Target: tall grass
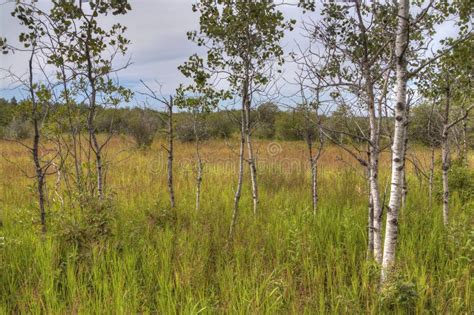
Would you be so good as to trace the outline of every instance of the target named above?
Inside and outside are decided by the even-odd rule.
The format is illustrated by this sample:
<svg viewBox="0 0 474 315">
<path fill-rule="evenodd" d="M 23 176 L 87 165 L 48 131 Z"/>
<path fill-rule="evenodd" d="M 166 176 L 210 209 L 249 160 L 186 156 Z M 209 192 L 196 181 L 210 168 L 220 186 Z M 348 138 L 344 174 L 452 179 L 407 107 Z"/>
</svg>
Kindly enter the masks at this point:
<svg viewBox="0 0 474 315">
<path fill-rule="evenodd" d="M 202 211 L 196 212 L 194 206 L 194 176 L 192 164 L 192 146 L 180 145 L 178 149 L 176 176 L 177 207 L 174 211 L 168 210 L 164 167 L 157 146 L 150 151 L 127 151 L 113 158 L 107 177 L 111 200 L 101 215 L 61 206 L 50 189 L 49 230 L 45 239 L 40 236 L 34 195 L 29 180 L 20 174 L 18 167 L 28 168 L 28 159 L 10 145 L 2 152 L 19 165 L 0 162 L 1 199 L 0 262 L 0 313 L 95 314 L 123 314 L 146 313 L 174 314 L 221 313 L 263 314 L 286 313 L 300 314 L 329 313 L 469 313 L 473 311 L 471 267 L 474 251 L 473 210 L 453 197 L 452 226 L 445 230 L 438 205 L 428 209 L 427 188 L 413 176 L 409 177 L 410 190 L 407 204 L 400 216 L 400 236 L 397 257 L 397 275 L 388 291 L 379 292 L 379 267 L 366 260 L 367 224 L 366 186 L 360 171 L 334 159 L 342 153 L 331 147 L 322 158 L 320 185 L 321 204 L 316 216 L 312 215 L 308 173 L 304 166 L 304 146 L 299 143 L 282 143 L 282 152 L 277 156 L 268 155 L 262 142 L 260 149 L 261 211 L 253 216 L 247 178 L 235 240 L 232 247 L 225 247 L 230 220 L 236 168 L 231 150 L 221 143 L 210 143 L 204 149 L 208 162 L 203 184 Z M 109 157 L 121 151 L 123 145 L 118 141 L 112 145 Z M 387 169 L 380 180 L 384 183 L 388 174 Z"/>
</svg>

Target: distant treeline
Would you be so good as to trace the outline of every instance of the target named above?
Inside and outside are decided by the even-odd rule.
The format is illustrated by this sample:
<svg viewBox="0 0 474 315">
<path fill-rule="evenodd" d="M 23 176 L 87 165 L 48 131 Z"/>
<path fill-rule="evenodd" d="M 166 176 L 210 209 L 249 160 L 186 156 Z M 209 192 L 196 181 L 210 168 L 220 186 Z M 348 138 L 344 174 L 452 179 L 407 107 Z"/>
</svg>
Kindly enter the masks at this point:
<svg viewBox="0 0 474 315">
<path fill-rule="evenodd" d="M 138 146 L 147 146 L 151 144 L 154 138 L 162 136 L 166 125 L 164 119 L 165 113 L 153 109 L 134 107 L 124 108 L 99 108 L 96 119 L 97 133 L 111 133 L 128 135 L 134 138 Z M 309 136 L 317 138 L 318 118 L 309 116 L 314 114 L 297 108 L 283 111 L 271 103 L 266 103 L 253 110 L 252 123 L 253 136 L 262 139 L 270 139 L 291 141 L 304 139 Z M 338 108 L 328 116 L 320 117 L 320 123 L 323 127 L 326 135 L 341 142 L 361 142 L 368 133 L 368 122 L 366 117 L 350 115 L 344 108 Z M 26 139 L 32 135 L 32 126 L 26 114 L 28 104 L 15 99 L 7 100 L 0 97 L 0 137 L 11 139 Z M 239 132 L 240 124 L 240 110 L 221 110 L 205 114 L 200 114 L 198 121 L 198 129 L 201 139 L 217 139 L 230 138 Z M 419 105 L 411 110 L 409 129 L 410 141 L 421 144 L 430 145 L 430 139 L 440 142 L 442 124 L 440 115 L 431 113 L 431 107 L 427 105 Z M 175 137 L 182 142 L 193 141 L 195 136 L 193 126 L 192 114 L 187 112 L 179 112 L 174 114 Z M 63 129 L 66 133 L 68 126 L 54 122 L 59 120 L 53 120 L 47 122 L 55 129 Z M 64 106 L 56 105 L 51 108 L 60 116 Z M 433 121 L 430 134 L 428 134 L 428 123 L 431 115 Z M 78 110 L 86 112 L 87 108 L 77 105 Z M 391 128 L 389 119 L 387 119 L 386 130 Z M 470 125 L 469 136 L 473 137 L 473 129 Z"/>
</svg>

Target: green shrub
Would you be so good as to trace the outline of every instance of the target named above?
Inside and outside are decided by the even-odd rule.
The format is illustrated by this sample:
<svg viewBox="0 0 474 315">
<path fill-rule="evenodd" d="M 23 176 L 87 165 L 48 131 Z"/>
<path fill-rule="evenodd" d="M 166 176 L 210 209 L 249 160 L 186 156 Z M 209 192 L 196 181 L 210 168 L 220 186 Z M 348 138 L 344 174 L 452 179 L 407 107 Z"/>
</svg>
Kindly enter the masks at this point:
<svg viewBox="0 0 474 315">
<path fill-rule="evenodd" d="M 407 312 L 413 312 L 418 298 L 418 292 L 415 284 L 411 282 L 406 280 L 399 274 L 395 271 L 391 277 L 387 281 L 384 285 L 384 288 L 382 289 L 381 300 L 382 304 L 391 309 L 397 308 L 399 309 L 403 309 Z"/>
</svg>

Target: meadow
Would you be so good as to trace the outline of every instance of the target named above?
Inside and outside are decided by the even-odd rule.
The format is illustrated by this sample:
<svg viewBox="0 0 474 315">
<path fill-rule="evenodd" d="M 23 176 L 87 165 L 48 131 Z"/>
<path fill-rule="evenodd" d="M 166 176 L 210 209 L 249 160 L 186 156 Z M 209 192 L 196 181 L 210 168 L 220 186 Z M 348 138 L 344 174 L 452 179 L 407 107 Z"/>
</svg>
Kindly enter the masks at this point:
<svg viewBox="0 0 474 315">
<path fill-rule="evenodd" d="M 68 208 L 67 196 L 55 192 L 56 173 L 48 176 L 48 231 L 45 237 L 40 234 L 39 218 L 31 174 L 31 161 L 22 145 L 0 141 L 0 313 L 5 314 L 150 314 L 361 314 L 402 313 L 468 314 L 473 312 L 472 262 L 474 251 L 474 208 L 454 191 L 452 198 L 452 221 L 448 229 L 442 225 L 440 194 L 435 194 L 433 206 L 429 206 L 427 182 L 417 178 L 410 164 L 408 177 L 409 195 L 399 219 L 400 229 L 396 276 L 385 291 L 379 291 L 380 273 L 376 264 L 367 259 L 367 190 L 363 169 L 338 147 L 328 146 L 321 157 L 319 171 L 320 205 L 316 215 L 312 214 L 309 169 L 304 142 L 280 142 L 256 141 L 261 199 L 259 214 L 253 214 L 247 166 L 238 222 L 233 245 L 227 245 L 237 173 L 236 143 L 213 140 L 203 144 L 204 172 L 200 212 L 195 211 L 194 144 L 176 143 L 175 170 L 176 209 L 170 210 L 166 182 L 166 157 L 159 140 L 148 150 L 135 150 L 127 137 L 116 137 L 107 148 L 107 202 L 101 206 L 91 203 L 86 209 Z M 382 192 L 388 188 L 389 154 L 384 153 L 380 164 Z M 429 149 L 414 146 L 411 150 L 426 166 L 429 162 Z M 60 193 L 64 188 L 61 183 L 57 188 Z"/>
</svg>

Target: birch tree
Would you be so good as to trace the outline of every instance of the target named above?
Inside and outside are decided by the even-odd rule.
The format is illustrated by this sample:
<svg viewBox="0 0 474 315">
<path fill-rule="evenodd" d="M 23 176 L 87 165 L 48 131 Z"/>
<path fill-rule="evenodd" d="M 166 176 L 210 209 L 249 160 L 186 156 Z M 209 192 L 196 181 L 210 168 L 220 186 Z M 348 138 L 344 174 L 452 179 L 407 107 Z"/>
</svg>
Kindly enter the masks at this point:
<svg viewBox="0 0 474 315">
<path fill-rule="evenodd" d="M 415 5 L 425 5 L 417 10 L 417 14 L 413 16 L 410 13 L 410 0 L 400 0 L 397 5 L 397 26 L 395 46 L 396 78 L 396 95 L 393 113 L 394 121 L 394 127 L 392 140 L 391 183 L 389 204 L 388 205 L 381 277 L 382 283 L 386 281 L 395 263 L 396 249 L 398 237 L 399 212 L 402 200 L 403 176 L 405 164 L 405 137 L 408 124 L 407 91 L 408 81 L 414 79 L 424 69 L 440 58 L 449 53 L 452 48 L 471 37 L 469 29 L 466 25 L 467 17 L 460 12 L 465 2 L 461 1 L 454 5 L 444 2 L 429 1 L 428 3 L 415 3 Z M 443 50 L 438 51 L 432 56 L 423 58 L 420 54 L 426 51 L 434 33 L 434 27 L 453 17 L 457 17 L 456 25 L 460 27 L 459 38 L 449 42 Z"/>
<path fill-rule="evenodd" d="M 366 159 L 358 154 L 358 159 L 367 169 L 367 174 L 369 185 L 369 222 L 368 226 L 369 252 L 371 252 L 373 239 L 373 255 L 376 261 L 382 263 L 382 208 L 378 178 L 379 170 L 380 138 L 382 134 L 382 125 L 383 111 L 390 81 L 390 73 L 392 65 L 393 29 L 394 22 L 393 5 L 384 3 L 367 4 L 360 1 L 355 1 L 347 4 L 329 3 L 323 4 L 321 11 L 322 19 L 317 22 L 309 22 L 305 24 L 306 31 L 311 40 L 316 44 L 324 47 L 324 52 L 319 54 L 315 52 L 317 48 L 309 50 L 309 55 L 305 59 L 309 71 L 313 71 L 313 78 L 324 77 L 322 85 L 332 88 L 332 93 L 340 98 L 352 99 L 343 103 L 360 105 L 359 114 L 368 118 L 368 130 L 359 127 L 360 134 L 359 139 L 367 144 Z M 329 58 L 329 66 L 318 74 L 310 57 L 319 59 L 324 58 Z M 350 105 L 354 110 L 356 105 Z"/>
<path fill-rule="evenodd" d="M 101 108 L 108 107 L 114 107 L 123 102 L 128 102 L 131 96 L 131 91 L 118 84 L 112 75 L 127 67 L 129 62 L 119 67 L 114 67 L 114 62 L 117 56 L 126 54 L 129 41 L 124 37 L 125 27 L 118 23 L 106 28 L 100 22 L 100 17 L 108 14 L 119 15 L 126 14 L 131 8 L 127 0 L 113 1 L 90 0 L 87 4 L 81 1 L 77 3 L 65 0 L 53 1 L 53 6 L 49 14 L 53 27 L 53 32 L 65 34 L 63 40 L 58 43 L 57 51 L 58 55 L 52 62 L 58 64 L 65 64 L 77 79 L 76 87 L 83 98 L 88 110 L 86 121 L 86 128 L 88 135 L 89 146 L 93 153 L 95 161 L 95 173 L 96 193 L 99 199 L 104 199 L 105 195 L 104 171 L 105 163 L 103 153 L 105 147 L 110 140 L 111 136 L 102 141 L 98 137 L 95 122 L 96 115 Z"/>
<path fill-rule="evenodd" d="M 33 126 L 33 140 L 31 145 L 26 143 L 21 143 L 30 152 L 34 166 L 35 173 L 34 177 L 39 207 L 41 230 L 44 235 L 47 230 L 47 226 L 46 217 L 47 213 L 46 206 L 46 177 L 57 155 L 52 155 L 44 152 L 44 146 L 46 138 L 44 132 L 45 126 L 49 117 L 49 113 L 51 105 L 51 89 L 38 78 L 35 72 L 36 67 L 43 68 L 45 64 L 40 64 L 42 59 L 37 56 L 41 53 L 41 39 L 45 34 L 44 28 L 38 21 L 38 12 L 34 3 L 25 5 L 18 1 L 11 15 L 18 19 L 21 25 L 25 26 L 25 31 L 21 33 L 18 38 L 23 47 L 22 50 L 29 53 L 27 68 L 27 78 L 24 79 L 9 71 L 9 75 L 24 88 L 28 96 L 24 104 L 26 108 L 26 114 Z M 8 48 L 14 51 L 13 47 Z M 7 45 L 3 47 L 7 50 Z"/>
<path fill-rule="evenodd" d="M 424 73 L 426 79 L 419 82 L 421 92 L 429 99 L 432 99 L 434 103 L 438 108 L 441 118 L 440 142 L 441 148 L 441 167 L 443 192 L 442 196 L 443 212 L 443 223 L 448 226 L 449 220 L 449 199 L 450 195 L 449 186 L 449 172 L 451 165 L 451 137 L 453 128 L 465 121 L 473 107 L 474 100 L 472 90 L 466 87 L 471 86 L 473 81 L 472 61 L 468 57 L 472 51 L 474 40 L 470 39 L 459 44 L 448 53 L 442 57 Z"/>
<path fill-rule="evenodd" d="M 203 126 L 203 117 L 213 111 L 217 106 L 220 99 L 225 98 L 224 94 L 215 91 L 211 86 L 207 85 L 205 81 L 196 80 L 194 85 L 186 86 L 188 87 L 181 86 L 177 92 L 177 106 L 180 108 L 187 109 L 190 113 L 192 117 L 193 131 L 194 135 L 195 149 L 196 173 L 196 196 L 195 205 L 196 211 L 200 211 L 201 195 L 201 189 L 203 178 L 203 172 L 204 164 L 201 155 L 201 137 Z M 187 69 L 184 65 L 179 68 L 185 73 L 192 69 Z M 197 69 L 193 69 L 195 71 L 200 71 Z"/>
<path fill-rule="evenodd" d="M 159 117 L 166 127 L 165 133 L 167 140 L 167 146 L 161 146 L 166 151 L 167 155 L 167 183 L 170 201 L 170 207 L 174 208 L 176 203 L 175 199 L 174 182 L 174 171 L 173 167 L 174 157 L 174 129 L 173 124 L 174 122 L 173 117 L 174 113 L 175 101 L 171 95 L 168 97 L 164 96 L 161 90 L 161 85 L 159 93 L 157 92 L 141 79 L 142 86 L 143 85 L 147 91 L 139 93 L 166 107 L 165 108 L 165 112 L 160 115 Z"/>
<path fill-rule="evenodd" d="M 256 158 L 252 143 L 251 130 L 251 116 L 252 100 L 255 93 L 269 82 L 274 62 L 281 65 L 283 61 L 283 51 L 279 43 L 284 34 L 285 30 L 290 28 L 294 21 L 287 22 L 282 14 L 273 2 L 249 2 L 225 0 L 202 0 L 193 5 L 193 11 L 200 13 L 200 27 L 198 31 L 188 32 L 188 38 L 199 46 L 204 46 L 207 51 L 205 60 L 197 55 L 191 57 L 189 63 L 197 62 L 202 65 L 207 77 L 218 76 L 226 81 L 228 89 L 233 95 L 241 100 L 241 128 L 239 156 L 239 171 L 234 200 L 234 207 L 229 239 L 232 239 L 237 218 L 243 180 L 245 143 L 248 151 L 247 157 L 250 173 L 252 191 L 253 211 L 257 213 L 259 201 Z"/>
</svg>

